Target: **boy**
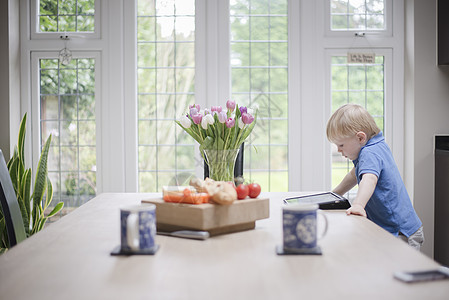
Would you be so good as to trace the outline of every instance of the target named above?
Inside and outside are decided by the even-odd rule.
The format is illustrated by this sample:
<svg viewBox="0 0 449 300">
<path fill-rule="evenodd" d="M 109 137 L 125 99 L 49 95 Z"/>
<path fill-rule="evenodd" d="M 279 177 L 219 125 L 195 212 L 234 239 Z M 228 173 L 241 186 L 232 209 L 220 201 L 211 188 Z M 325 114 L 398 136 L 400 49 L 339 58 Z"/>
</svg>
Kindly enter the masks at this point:
<svg viewBox="0 0 449 300">
<path fill-rule="evenodd" d="M 336 144 L 338 151 L 345 157 L 353 161 L 354 167 L 333 191 L 342 196 L 358 183 L 358 191 L 355 199 L 347 211 L 348 215 L 352 214 L 366 217 L 394 235 L 398 236 L 411 246 L 419 250 L 424 241 L 422 224 L 413 207 L 390 150 L 373 118 L 363 107 L 353 104 L 346 104 L 339 108 L 330 118 L 327 125 L 327 136 L 330 142 Z"/>
</svg>

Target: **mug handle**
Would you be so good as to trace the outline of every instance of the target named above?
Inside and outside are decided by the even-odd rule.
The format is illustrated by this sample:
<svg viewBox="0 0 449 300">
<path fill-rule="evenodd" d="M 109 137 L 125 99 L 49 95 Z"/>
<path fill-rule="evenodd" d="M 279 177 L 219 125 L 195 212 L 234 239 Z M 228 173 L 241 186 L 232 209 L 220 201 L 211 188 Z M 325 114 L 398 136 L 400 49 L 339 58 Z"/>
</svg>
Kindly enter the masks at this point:
<svg viewBox="0 0 449 300">
<path fill-rule="evenodd" d="M 127 232 L 127 243 L 132 250 L 139 250 L 140 245 L 139 236 L 139 226 L 138 221 L 139 223 L 139 218 L 138 214 L 134 213 L 132 213 L 128 215 L 127 220 L 127 224 L 126 228 Z"/>
<path fill-rule="evenodd" d="M 318 214 L 322 216 L 323 217 L 325 222 L 325 226 L 323 231 L 319 237 L 317 237 L 317 239 L 321 239 L 322 238 L 326 235 L 328 227 L 328 220 L 325 214 L 322 210 L 317 210 Z"/>
</svg>

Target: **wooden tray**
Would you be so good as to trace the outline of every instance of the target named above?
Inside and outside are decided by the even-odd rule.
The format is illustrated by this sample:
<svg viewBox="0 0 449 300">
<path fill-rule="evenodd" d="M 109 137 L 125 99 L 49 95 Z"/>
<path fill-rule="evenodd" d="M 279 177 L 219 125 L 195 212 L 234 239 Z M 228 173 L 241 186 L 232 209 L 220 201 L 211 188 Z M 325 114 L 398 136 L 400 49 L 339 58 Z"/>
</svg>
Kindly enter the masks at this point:
<svg viewBox="0 0 449 300">
<path fill-rule="evenodd" d="M 142 200 L 142 203 L 152 203 L 156 205 L 156 211 L 157 229 L 161 231 L 190 230 L 199 230 L 208 231 L 211 236 L 221 234 L 253 229 L 255 228 L 255 221 L 261 219 L 269 218 L 269 198 L 259 198 L 240 200 L 236 200 L 232 205 L 221 205 L 208 203 L 195 205 L 178 203 L 170 203 L 164 202 L 162 198 L 155 199 L 148 199 Z"/>
</svg>

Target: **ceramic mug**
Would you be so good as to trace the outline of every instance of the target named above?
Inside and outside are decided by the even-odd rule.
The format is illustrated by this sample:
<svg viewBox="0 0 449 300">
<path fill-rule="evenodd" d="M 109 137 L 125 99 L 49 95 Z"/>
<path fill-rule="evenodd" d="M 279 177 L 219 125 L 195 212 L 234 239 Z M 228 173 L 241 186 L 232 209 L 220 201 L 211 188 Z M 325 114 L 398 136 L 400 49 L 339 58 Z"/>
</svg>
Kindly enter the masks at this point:
<svg viewBox="0 0 449 300">
<path fill-rule="evenodd" d="M 151 250 L 155 247 L 156 225 L 156 206 L 153 204 L 146 204 L 144 205 L 138 205 L 123 207 L 120 209 L 121 225 L 121 249 L 124 251 L 147 251 Z"/>
<path fill-rule="evenodd" d="M 321 210 L 318 210 L 318 204 L 298 204 L 294 205 L 283 206 L 283 247 L 285 251 L 294 252 L 299 252 L 317 249 L 317 241 L 325 235 L 327 231 L 328 223 L 326 216 Z M 317 229 L 317 217 L 318 213 L 323 216 L 325 225 L 322 233 L 318 236 Z"/>
</svg>

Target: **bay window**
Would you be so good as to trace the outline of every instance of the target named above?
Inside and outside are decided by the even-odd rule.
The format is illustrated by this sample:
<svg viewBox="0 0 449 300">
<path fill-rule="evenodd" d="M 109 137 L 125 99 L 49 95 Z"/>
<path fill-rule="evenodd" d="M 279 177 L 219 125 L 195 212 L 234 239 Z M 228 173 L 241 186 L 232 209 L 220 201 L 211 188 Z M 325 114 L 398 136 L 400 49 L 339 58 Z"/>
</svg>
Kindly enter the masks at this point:
<svg viewBox="0 0 449 300">
<path fill-rule="evenodd" d="M 184 184 L 191 175 L 202 177 L 203 162 L 196 142 L 173 122 L 187 111 L 188 105 L 197 103 L 204 107 L 223 105 L 231 98 L 244 107 L 257 104 L 260 108 L 256 127 L 244 145 L 244 176 L 246 180 L 260 183 L 263 191 L 330 190 L 351 167 L 350 162 L 340 158 L 325 137 L 326 122 L 333 111 L 343 103 L 355 102 L 364 106 L 374 115 L 397 159 L 403 156 L 403 93 L 401 89 L 403 79 L 403 1 L 381 0 L 304 0 L 300 1 L 284 0 L 78 0 L 69 2 L 57 0 L 34 0 L 21 3 L 22 16 L 29 16 L 21 30 L 22 52 L 22 112 L 31 112 L 32 139 L 28 154 L 35 165 L 42 142 L 50 132 L 54 136 L 49 167 L 52 182 L 57 184 L 60 199 L 66 198 L 68 206 L 78 206 L 100 192 L 160 192 L 163 185 Z M 346 55 L 351 52 L 375 54 L 375 62 L 354 64 L 347 62 Z M 65 52 L 70 62 L 60 60 Z M 399 159 L 398 166 L 402 172 L 403 163 Z"/>
</svg>

